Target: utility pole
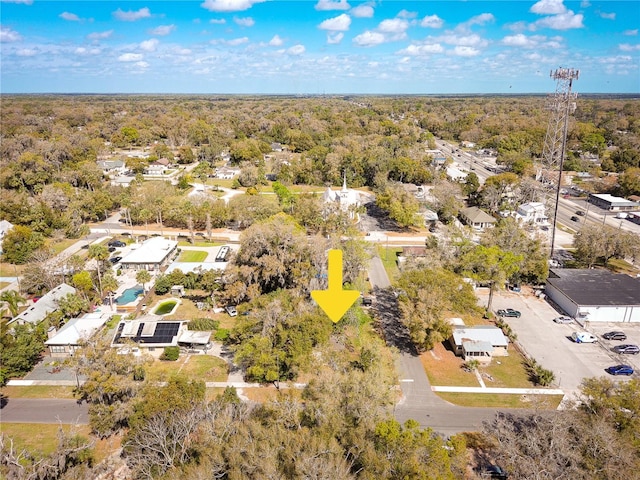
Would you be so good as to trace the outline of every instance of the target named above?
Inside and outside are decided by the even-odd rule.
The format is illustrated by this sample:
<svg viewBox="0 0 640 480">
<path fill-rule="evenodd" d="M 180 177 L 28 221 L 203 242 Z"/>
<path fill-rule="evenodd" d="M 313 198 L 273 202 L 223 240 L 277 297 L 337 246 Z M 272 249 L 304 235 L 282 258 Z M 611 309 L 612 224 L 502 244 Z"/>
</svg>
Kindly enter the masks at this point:
<svg viewBox="0 0 640 480">
<path fill-rule="evenodd" d="M 575 111 L 577 94 L 571 92 L 573 81 L 579 77 L 579 71 L 571 68 L 560 68 L 550 72 L 550 77 L 557 82 L 555 93 L 549 96 L 546 107 L 550 111 L 550 115 L 543 150 L 543 166 L 547 172 L 539 172 L 538 180 L 555 186 L 555 197 L 549 200 L 553 210 L 552 234 L 551 238 L 550 259 L 554 256 L 557 219 L 563 166 L 565 158 L 566 140 L 570 115 Z M 557 177 L 552 176 L 557 168 Z M 546 198 L 549 191 L 545 191 Z"/>
</svg>

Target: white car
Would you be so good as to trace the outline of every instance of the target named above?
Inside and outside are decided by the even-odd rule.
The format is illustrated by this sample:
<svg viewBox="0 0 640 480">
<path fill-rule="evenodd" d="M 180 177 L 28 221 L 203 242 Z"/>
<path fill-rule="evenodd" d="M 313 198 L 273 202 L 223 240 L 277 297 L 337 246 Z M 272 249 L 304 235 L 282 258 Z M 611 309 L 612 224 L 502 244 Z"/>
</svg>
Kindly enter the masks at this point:
<svg viewBox="0 0 640 480">
<path fill-rule="evenodd" d="M 573 319 L 569 317 L 565 316 L 561 316 L 553 319 L 553 322 L 560 324 L 566 324 L 573 323 Z"/>
<path fill-rule="evenodd" d="M 235 306 L 229 305 L 231 306 L 227 306 L 226 309 L 227 313 L 232 317 L 238 316 L 237 315 L 237 311 Z"/>
<path fill-rule="evenodd" d="M 573 332 L 571 337 L 574 342 L 579 343 L 594 343 L 598 341 L 598 338 L 594 335 L 590 333 L 586 332 Z"/>
</svg>

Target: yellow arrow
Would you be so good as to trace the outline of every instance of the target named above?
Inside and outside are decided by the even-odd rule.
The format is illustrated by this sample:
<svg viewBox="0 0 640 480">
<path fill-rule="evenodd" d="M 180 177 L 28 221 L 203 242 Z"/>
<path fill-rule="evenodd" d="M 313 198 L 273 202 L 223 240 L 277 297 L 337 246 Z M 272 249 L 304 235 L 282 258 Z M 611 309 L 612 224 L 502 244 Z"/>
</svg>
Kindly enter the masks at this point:
<svg viewBox="0 0 640 480">
<path fill-rule="evenodd" d="M 328 286 L 327 290 L 315 290 L 311 292 L 311 296 L 334 323 L 339 321 L 360 295 L 358 291 L 352 290 L 342 290 L 343 272 L 343 258 L 341 250 L 333 249 L 328 251 Z"/>
</svg>

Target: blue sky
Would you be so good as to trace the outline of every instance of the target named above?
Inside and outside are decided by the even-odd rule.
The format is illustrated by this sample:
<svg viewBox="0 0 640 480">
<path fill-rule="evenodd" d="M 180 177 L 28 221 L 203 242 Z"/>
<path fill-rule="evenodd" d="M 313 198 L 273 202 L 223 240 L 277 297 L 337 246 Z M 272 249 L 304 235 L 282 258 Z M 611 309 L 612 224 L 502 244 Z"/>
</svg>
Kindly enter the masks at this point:
<svg viewBox="0 0 640 480">
<path fill-rule="evenodd" d="M 88 1 L 0 0 L 1 93 L 135 93 L 346 94 L 548 93 L 556 86 L 549 76 L 550 70 L 562 67 L 580 69 L 580 77 L 573 85 L 577 93 L 640 93 L 640 2 L 636 0 L 614 1 L 579 1 L 553 0 L 527 1 L 401 1 L 397 0 L 359 1 L 335 0 L 292 1 L 284 0 Z"/>
</svg>

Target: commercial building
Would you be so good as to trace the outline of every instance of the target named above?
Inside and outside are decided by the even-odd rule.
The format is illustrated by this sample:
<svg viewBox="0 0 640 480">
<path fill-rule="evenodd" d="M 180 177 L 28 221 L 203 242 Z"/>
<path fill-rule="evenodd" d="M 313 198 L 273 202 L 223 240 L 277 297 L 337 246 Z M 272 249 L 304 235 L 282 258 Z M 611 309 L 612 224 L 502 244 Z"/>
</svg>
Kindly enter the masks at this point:
<svg viewBox="0 0 640 480">
<path fill-rule="evenodd" d="M 620 197 L 616 197 L 609 194 L 589 194 L 588 202 L 597 206 L 605 210 L 616 212 L 639 210 L 640 208 L 640 203 L 635 202 Z"/>
<path fill-rule="evenodd" d="M 595 269 L 552 269 L 547 280 L 545 292 L 548 298 L 554 302 L 568 315 L 576 319 L 579 323 L 592 322 L 640 322 L 640 278 L 635 278 L 625 274 L 614 274 L 607 270 Z"/>
</svg>

